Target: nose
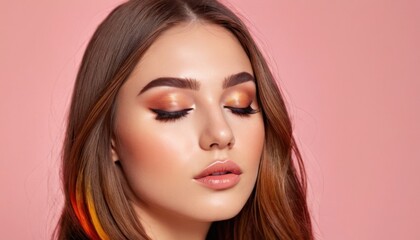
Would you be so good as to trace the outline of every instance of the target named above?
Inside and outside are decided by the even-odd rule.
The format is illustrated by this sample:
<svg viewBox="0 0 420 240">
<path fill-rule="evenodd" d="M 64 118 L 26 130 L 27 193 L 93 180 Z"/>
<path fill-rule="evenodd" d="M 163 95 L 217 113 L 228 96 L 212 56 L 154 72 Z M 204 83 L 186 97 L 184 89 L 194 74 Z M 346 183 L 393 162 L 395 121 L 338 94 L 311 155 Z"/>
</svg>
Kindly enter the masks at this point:
<svg viewBox="0 0 420 240">
<path fill-rule="evenodd" d="M 203 128 L 199 141 L 200 147 L 205 150 L 217 149 L 232 148 L 235 142 L 234 134 L 229 124 L 226 120 L 222 112 L 216 114 L 209 114 L 204 122 L 205 126 Z"/>
</svg>

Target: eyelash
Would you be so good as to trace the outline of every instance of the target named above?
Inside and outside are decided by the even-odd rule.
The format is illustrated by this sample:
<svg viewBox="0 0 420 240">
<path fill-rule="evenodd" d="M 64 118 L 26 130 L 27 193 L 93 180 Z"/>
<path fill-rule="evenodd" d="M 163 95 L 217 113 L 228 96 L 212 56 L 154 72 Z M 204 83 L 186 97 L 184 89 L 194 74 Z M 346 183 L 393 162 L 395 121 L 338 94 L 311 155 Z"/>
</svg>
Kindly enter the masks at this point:
<svg viewBox="0 0 420 240">
<path fill-rule="evenodd" d="M 194 108 L 187 108 L 189 109 L 185 109 L 178 111 L 167 111 L 156 109 L 152 109 L 150 110 L 157 114 L 155 119 L 161 121 L 165 122 L 174 121 L 180 119 L 184 117 L 188 114 L 188 112 L 192 110 Z"/>
<path fill-rule="evenodd" d="M 224 108 L 231 110 L 232 113 L 237 115 L 241 117 L 247 117 L 252 114 L 258 113 L 259 111 L 255 109 L 252 108 L 250 104 L 249 106 L 248 106 L 244 108 L 238 108 L 226 106 Z"/>
<path fill-rule="evenodd" d="M 150 110 L 156 114 L 156 118 L 155 119 L 159 121 L 166 122 L 175 121 L 184 117 L 186 117 L 189 112 L 190 111 L 194 109 L 192 108 L 189 108 L 178 111 L 171 111 L 173 112 L 156 109 L 152 109 Z M 244 108 L 238 108 L 226 106 L 223 108 L 229 109 L 232 113 L 241 117 L 247 117 L 252 114 L 258 113 L 259 111 L 255 109 L 253 109 L 250 104 L 249 106 L 248 106 Z"/>
</svg>

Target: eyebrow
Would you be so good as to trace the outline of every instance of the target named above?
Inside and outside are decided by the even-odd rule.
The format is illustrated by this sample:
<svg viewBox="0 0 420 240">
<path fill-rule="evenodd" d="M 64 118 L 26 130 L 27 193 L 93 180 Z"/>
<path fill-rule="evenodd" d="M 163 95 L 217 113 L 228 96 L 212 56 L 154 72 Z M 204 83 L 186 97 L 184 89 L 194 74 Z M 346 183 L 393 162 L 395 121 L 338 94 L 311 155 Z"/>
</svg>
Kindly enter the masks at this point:
<svg viewBox="0 0 420 240">
<path fill-rule="evenodd" d="M 162 77 L 155 79 L 150 82 L 141 90 L 139 94 L 141 94 L 150 89 L 156 87 L 162 86 L 166 86 L 178 88 L 195 90 L 199 90 L 200 84 L 197 80 L 193 79 L 184 78 L 166 77 Z"/>
<path fill-rule="evenodd" d="M 224 80 L 223 85 L 223 89 L 224 89 L 249 81 L 255 81 L 254 77 L 249 73 L 247 72 L 242 72 L 232 75 L 231 75 Z"/>
<path fill-rule="evenodd" d="M 187 78 L 165 77 L 161 77 L 151 81 L 140 91 L 139 95 L 154 87 L 166 86 L 184 89 L 199 90 L 200 86 L 200 82 L 195 79 Z M 226 78 L 223 83 L 223 89 L 225 89 L 249 81 L 255 81 L 254 77 L 250 73 L 246 72 L 242 72 L 235 74 L 231 75 Z"/>
</svg>

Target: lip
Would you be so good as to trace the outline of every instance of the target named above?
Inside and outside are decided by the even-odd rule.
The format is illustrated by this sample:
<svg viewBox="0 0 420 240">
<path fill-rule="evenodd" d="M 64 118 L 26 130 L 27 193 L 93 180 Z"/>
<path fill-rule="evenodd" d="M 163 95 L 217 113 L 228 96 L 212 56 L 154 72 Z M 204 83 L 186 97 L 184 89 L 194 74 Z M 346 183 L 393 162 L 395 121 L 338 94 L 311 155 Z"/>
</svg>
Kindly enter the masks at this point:
<svg viewBox="0 0 420 240">
<path fill-rule="evenodd" d="M 194 177 L 195 180 L 202 185 L 211 189 L 217 190 L 221 190 L 231 188 L 235 186 L 239 182 L 242 172 L 239 166 L 232 161 L 228 160 L 222 161 L 216 161 L 211 164 L 204 169 L 201 173 Z"/>
</svg>

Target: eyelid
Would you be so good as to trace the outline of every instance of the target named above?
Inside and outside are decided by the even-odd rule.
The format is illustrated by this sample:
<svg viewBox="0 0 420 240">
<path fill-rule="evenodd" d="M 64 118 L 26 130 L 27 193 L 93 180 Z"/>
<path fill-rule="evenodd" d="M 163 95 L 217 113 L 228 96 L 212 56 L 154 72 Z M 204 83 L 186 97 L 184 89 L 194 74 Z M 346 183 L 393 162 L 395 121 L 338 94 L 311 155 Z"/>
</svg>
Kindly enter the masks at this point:
<svg viewBox="0 0 420 240">
<path fill-rule="evenodd" d="M 167 111 L 159 109 L 155 109 L 151 108 L 149 109 L 156 114 L 155 120 L 166 122 L 171 121 L 175 121 L 187 116 L 187 114 L 194 108 L 188 108 L 176 111 Z"/>
<path fill-rule="evenodd" d="M 231 110 L 232 113 L 238 115 L 242 117 L 247 117 L 252 114 L 255 114 L 261 111 L 258 109 L 254 109 L 250 106 L 252 105 L 250 103 L 247 107 L 241 108 L 226 106 L 223 107 L 230 110 Z"/>
<path fill-rule="evenodd" d="M 192 96 L 187 95 L 182 93 L 170 91 L 170 92 L 166 91 L 155 94 L 154 94 L 147 98 L 146 102 L 147 106 L 151 109 L 158 109 L 163 111 L 172 112 L 180 111 L 184 109 L 190 108 L 194 103 Z"/>
<path fill-rule="evenodd" d="M 179 110 L 173 111 L 161 110 L 163 109 L 150 108 L 151 111 L 157 113 L 173 113 L 184 112 L 193 110 L 193 108 L 187 108 Z"/>
<path fill-rule="evenodd" d="M 225 98 L 224 104 L 225 106 L 238 107 L 245 107 L 249 105 L 254 101 L 255 101 L 255 95 L 254 91 L 250 91 L 249 89 L 245 90 L 237 90 L 231 91 L 226 94 L 224 100 Z"/>
</svg>

